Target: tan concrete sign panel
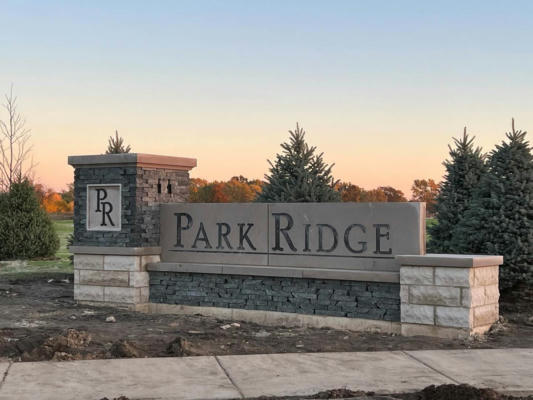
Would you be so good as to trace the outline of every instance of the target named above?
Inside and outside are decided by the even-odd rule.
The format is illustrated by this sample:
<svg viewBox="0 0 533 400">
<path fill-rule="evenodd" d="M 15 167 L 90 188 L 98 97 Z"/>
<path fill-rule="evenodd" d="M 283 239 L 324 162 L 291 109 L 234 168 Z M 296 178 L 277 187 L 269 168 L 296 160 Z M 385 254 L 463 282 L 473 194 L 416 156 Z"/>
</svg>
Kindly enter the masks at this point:
<svg viewBox="0 0 533 400">
<path fill-rule="evenodd" d="M 161 235 L 160 242 L 162 249 L 162 261 L 172 262 L 228 264 L 267 265 L 268 259 L 268 227 L 266 223 L 268 216 L 268 208 L 266 204 L 220 204 L 179 203 L 175 204 L 161 204 Z"/>
<path fill-rule="evenodd" d="M 98 231 L 121 231 L 121 184 L 99 184 L 97 185 L 87 185 L 87 230 Z"/>
<path fill-rule="evenodd" d="M 269 211 L 269 241 L 271 250 L 269 260 L 270 265 L 347 269 L 398 270 L 392 261 L 397 254 L 421 254 L 425 253 L 424 242 L 425 238 L 423 230 L 424 221 L 420 203 L 333 203 L 281 204 L 270 204 Z"/>
<path fill-rule="evenodd" d="M 161 204 L 161 235 L 162 261 L 207 264 L 265 265 L 284 267 L 328 268 L 379 271 L 396 271 L 400 268 L 394 262 L 394 255 L 409 254 L 417 255 L 425 253 L 425 203 L 290 203 L 210 204 L 178 203 L 180 204 Z"/>
</svg>

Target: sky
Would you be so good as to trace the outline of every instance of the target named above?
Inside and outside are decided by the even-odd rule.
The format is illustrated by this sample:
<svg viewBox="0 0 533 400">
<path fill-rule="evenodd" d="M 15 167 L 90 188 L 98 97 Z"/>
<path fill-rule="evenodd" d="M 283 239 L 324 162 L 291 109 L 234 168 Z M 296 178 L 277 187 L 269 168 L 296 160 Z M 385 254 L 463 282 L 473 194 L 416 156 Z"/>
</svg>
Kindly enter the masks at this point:
<svg viewBox="0 0 533 400">
<path fill-rule="evenodd" d="M 67 163 L 67 155 L 98 154 L 105 152 L 108 137 L 117 129 L 134 152 L 197 158 L 198 164 L 190 176 L 222 181 L 236 175 L 260 179 L 268 170 L 267 159 L 273 159 L 297 121 L 306 130 L 308 142 L 324 154 L 325 162 L 334 163 L 333 176 L 369 189 L 389 184 L 409 194 L 413 179 L 430 178 L 441 181 L 444 171 L 442 162 L 448 155 L 448 146 L 467 126 L 485 152 L 503 140 L 514 116 L 517 128 L 533 131 L 533 1 L 271 1 L 20 1 L 2 0 L 0 30 L 0 93 L 7 93 L 12 84 L 20 109 L 32 131 L 33 157 L 37 164 L 35 179 L 59 191 L 73 180 L 73 170 Z"/>
</svg>

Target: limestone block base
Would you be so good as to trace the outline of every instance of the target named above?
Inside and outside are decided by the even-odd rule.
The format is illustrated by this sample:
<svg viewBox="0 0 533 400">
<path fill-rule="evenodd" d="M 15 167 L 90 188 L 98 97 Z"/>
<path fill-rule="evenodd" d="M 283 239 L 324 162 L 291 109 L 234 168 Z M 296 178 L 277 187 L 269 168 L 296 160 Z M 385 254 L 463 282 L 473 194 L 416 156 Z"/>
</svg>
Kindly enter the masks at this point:
<svg viewBox="0 0 533 400">
<path fill-rule="evenodd" d="M 74 253 L 74 300 L 81 302 L 102 305 L 126 307 L 132 309 L 139 305 L 148 303 L 149 295 L 149 275 L 146 269 L 146 264 L 160 261 L 159 254 L 145 254 L 141 251 L 134 252 L 130 249 L 125 249 L 123 254 L 115 248 L 111 254 L 94 254 L 98 249 L 93 247 L 90 254 Z"/>
<path fill-rule="evenodd" d="M 402 334 L 407 336 L 424 335 L 448 338 L 462 338 L 487 332 L 499 317 L 499 309 L 498 268 L 504 259 L 500 256 L 452 255 L 429 254 L 424 256 L 398 256 L 396 260 L 400 263 L 401 305 Z"/>
</svg>

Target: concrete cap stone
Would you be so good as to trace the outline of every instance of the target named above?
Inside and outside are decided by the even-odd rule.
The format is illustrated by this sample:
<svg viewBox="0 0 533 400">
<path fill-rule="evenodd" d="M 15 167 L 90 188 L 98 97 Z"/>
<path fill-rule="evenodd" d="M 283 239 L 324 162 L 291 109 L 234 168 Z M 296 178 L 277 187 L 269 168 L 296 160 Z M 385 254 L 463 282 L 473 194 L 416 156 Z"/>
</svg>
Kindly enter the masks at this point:
<svg viewBox="0 0 533 400">
<path fill-rule="evenodd" d="M 155 255 L 159 255 L 161 252 L 161 248 L 156 246 L 152 247 L 120 247 L 98 246 L 68 246 L 69 251 L 74 254 L 99 255 L 122 255 L 126 256 L 131 255 L 138 256 Z"/>
<path fill-rule="evenodd" d="M 398 283 L 400 279 L 399 273 L 390 271 L 372 271 L 340 269 L 328 269 L 297 267 L 259 266 L 247 265 L 225 264 L 210 264 L 188 263 L 166 262 L 153 262 L 146 265 L 147 271 L 156 272 L 206 273 L 211 274 L 231 275 L 264 276 L 302 278 L 339 280 Z"/>
<path fill-rule="evenodd" d="M 147 168 L 160 169 L 182 170 L 187 171 L 197 166 L 197 160 L 192 158 L 179 157 L 137 153 L 122 153 L 120 154 L 81 155 L 68 157 L 68 164 L 76 168 L 97 167 L 128 166 L 135 166 Z"/>
<path fill-rule="evenodd" d="M 490 266 L 495 266 L 503 264 L 503 256 L 495 255 L 468 255 L 446 254 L 428 254 L 424 255 L 399 255 L 395 257 L 396 262 L 402 265 L 415 266 L 448 267 L 457 267 L 468 268 Z"/>
</svg>

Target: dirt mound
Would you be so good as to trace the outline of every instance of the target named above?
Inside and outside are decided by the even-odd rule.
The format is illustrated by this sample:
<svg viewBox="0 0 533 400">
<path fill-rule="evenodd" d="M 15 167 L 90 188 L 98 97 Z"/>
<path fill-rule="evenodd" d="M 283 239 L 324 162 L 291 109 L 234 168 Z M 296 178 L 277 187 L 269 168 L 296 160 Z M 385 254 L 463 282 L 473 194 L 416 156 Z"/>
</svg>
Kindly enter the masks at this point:
<svg viewBox="0 0 533 400">
<path fill-rule="evenodd" d="M 18 344 L 21 348 L 22 352 L 21 361 L 43 361 L 50 360 L 59 361 L 76 360 L 84 358 L 80 351 L 88 346 L 91 341 L 91 335 L 84 331 L 80 331 L 73 329 L 68 329 L 63 334 L 54 336 L 48 338 L 41 344 L 36 344 L 39 340 L 29 342 L 25 341 L 24 343 Z"/>
<path fill-rule="evenodd" d="M 138 345 L 135 342 L 122 339 L 115 342 L 111 347 L 109 352 L 110 354 L 110 358 L 141 358 L 146 356 L 146 353 L 140 349 Z"/>
<path fill-rule="evenodd" d="M 166 349 L 166 354 L 170 356 L 176 357 L 191 356 L 198 355 L 199 353 L 194 347 L 191 342 L 181 337 L 176 337 L 173 341 L 169 343 Z"/>
<path fill-rule="evenodd" d="M 120 397 L 110 399 L 106 397 L 105 397 L 99 400 L 130 400 L 130 399 L 124 396 L 120 396 Z"/>
<path fill-rule="evenodd" d="M 311 399 L 338 399 L 358 397 L 366 395 L 365 392 L 359 391 L 354 392 L 354 391 L 344 388 L 340 389 L 336 389 L 320 392 L 308 398 Z"/>
<path fill-rule="evenodd" d="M 481 389 L 465 384 L 458 385 L 449 384 L 437 386 L 433 385 L 424 388 L 422 391 L 415 393 L 400 395 L 395 395 L 399 398 L 405 400 L 520 400 L 533 399 L 533 396 L 525 397 L 514 397 L 501 394 L 491 389 Z"/>
<path fill-rule="evenodd" d="M 345 388 L 336 389 L 324 391 L 310 396 L 292 396 L 276 397 L 264 396 L 255 398 L 249 400 L 301 400 L 324 399 L 370 400 L 533 400 L 533 396 L 525 397 L 514 397 L 501 394 L 491 389 L 479 389 L 469 385 L 463 384 L 459 385 L 449 384 L 439 386 L 431 385 L 418 392 L 389 395 L 379 395 L 372 392 L 353 391 Z"/>
</svg>

